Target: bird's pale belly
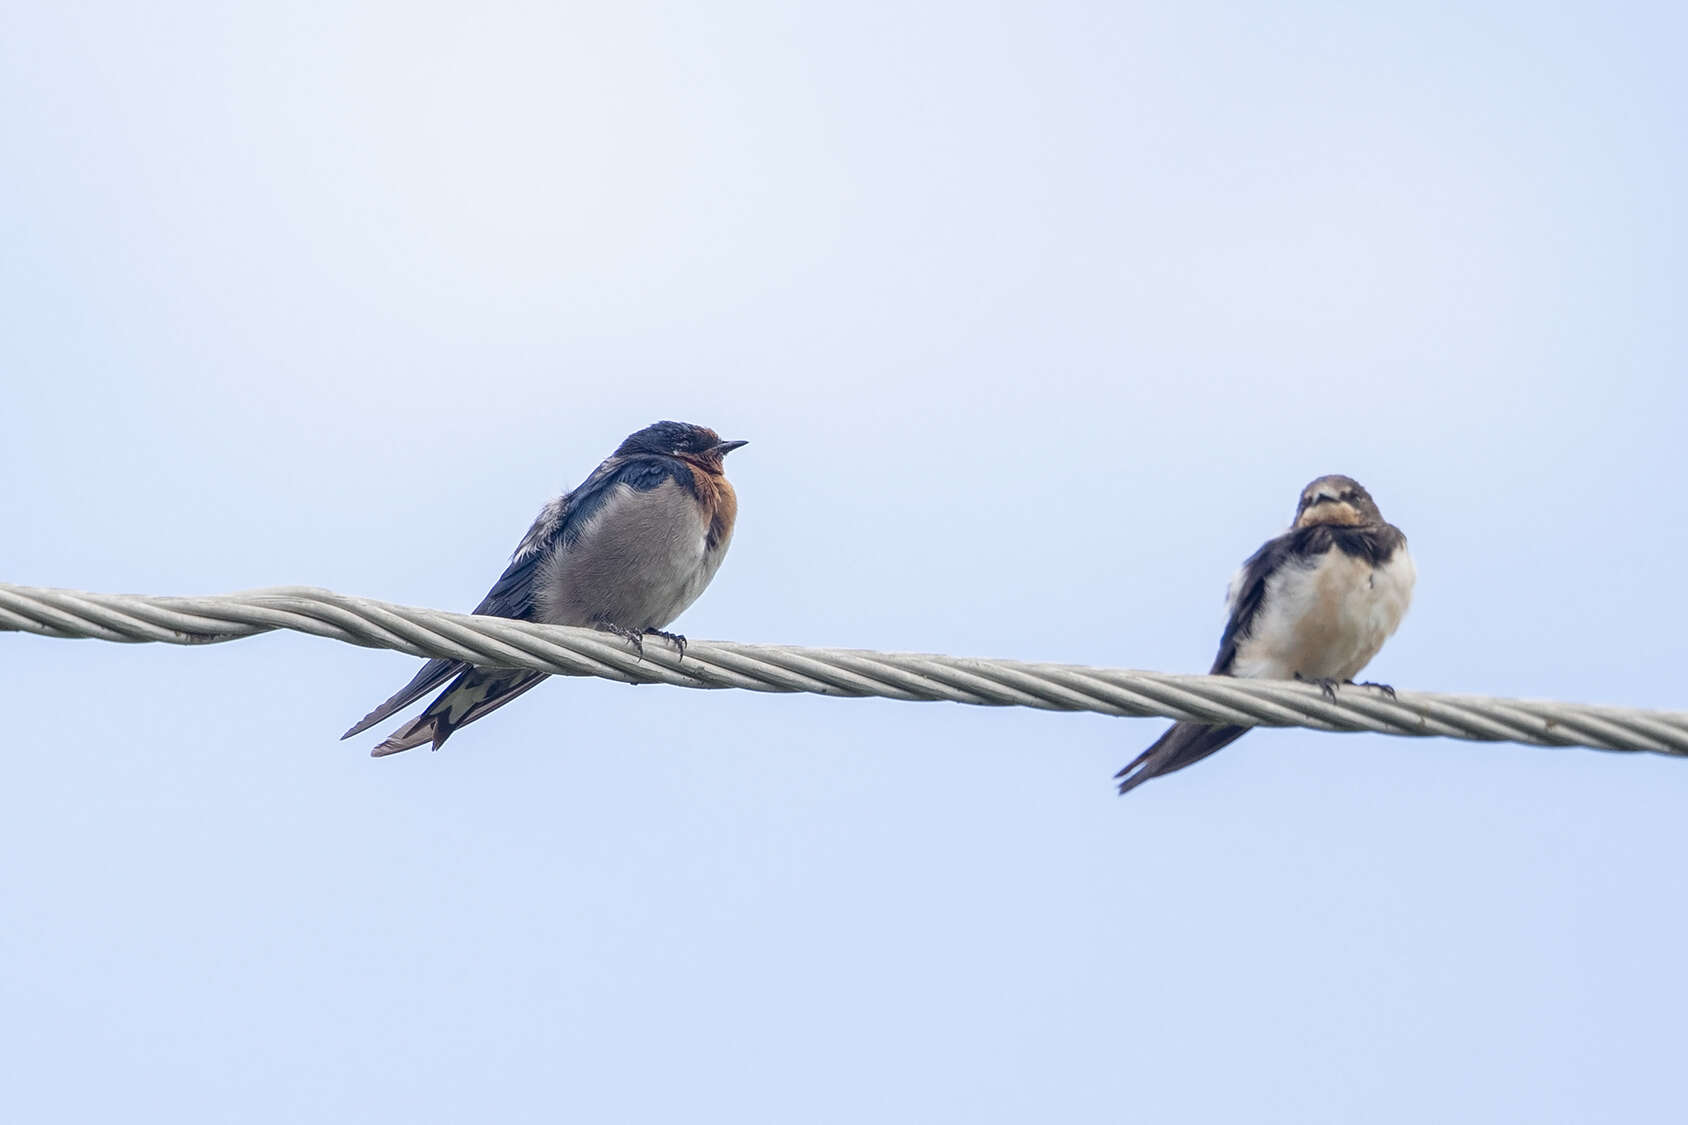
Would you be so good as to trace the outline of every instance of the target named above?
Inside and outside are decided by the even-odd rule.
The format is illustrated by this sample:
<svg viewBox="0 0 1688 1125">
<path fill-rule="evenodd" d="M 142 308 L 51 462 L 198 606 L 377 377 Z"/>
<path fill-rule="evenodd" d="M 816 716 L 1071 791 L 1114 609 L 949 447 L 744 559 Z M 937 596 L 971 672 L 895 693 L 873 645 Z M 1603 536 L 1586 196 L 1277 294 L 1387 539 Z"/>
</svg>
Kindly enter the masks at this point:
<svg viewBox="0 0 1688 1125">
<path fill-rule="evenodd" d="M 1403 547 L 1384 565 L 1375 567 L 1363 559 L 1331 549 L 1313 567 L 1289 569 L 1271 582 L 1260 617 L 1248 638 L 1239 647 L 1232 674 L 1253 678 L 1352 679 L 1365 667 L 1399 625 L 1409 603 L 1413 577 L 1413 566 Z"/>
<path fill-rule="evenodd" d="M 541 619 L 551 623 L 579 625 L 605 623 L 636 629 L 660 628 L 673 620 L 702 593 L 721 557 L 719 551 L 711 558 L 700 541 L 691 550 L 678 543 L 671 550 L 642 553 L 637 565 L 630 565 L 607 554 L 582 559 L 578 557 L 560 559 L 549 577 L 551 593 L 543 605 Z"/>
</svg>

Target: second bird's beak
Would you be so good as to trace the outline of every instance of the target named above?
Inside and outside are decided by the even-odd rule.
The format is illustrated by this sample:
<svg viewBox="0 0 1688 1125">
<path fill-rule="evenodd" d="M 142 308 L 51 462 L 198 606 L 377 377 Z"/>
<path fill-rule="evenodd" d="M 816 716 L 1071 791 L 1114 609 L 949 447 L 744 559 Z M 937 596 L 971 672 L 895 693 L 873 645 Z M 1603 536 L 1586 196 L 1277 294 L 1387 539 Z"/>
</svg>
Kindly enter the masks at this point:
<svg viewBox="0 0 1688 1125">
<path fill-rule="evenodd" d="M 723 456 L 728 453 L 741 447 L 749 443 L 745 440 L 733 440 L 720 442 L 712 448 L 712 451 Z"/>
</svg>

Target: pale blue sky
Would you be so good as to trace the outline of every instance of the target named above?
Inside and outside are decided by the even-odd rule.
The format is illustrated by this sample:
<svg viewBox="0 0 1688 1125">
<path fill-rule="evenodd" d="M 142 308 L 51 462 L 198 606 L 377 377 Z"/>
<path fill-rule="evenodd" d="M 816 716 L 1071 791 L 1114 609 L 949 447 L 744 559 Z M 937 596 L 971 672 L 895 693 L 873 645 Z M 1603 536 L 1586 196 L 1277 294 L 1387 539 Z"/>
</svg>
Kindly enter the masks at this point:
<svg viewBox="0 0 1688 1125">
<path fill-rule="evenodd" d="M 1421 573 L 1416 606 L 1369 673 L 1398 686 L 1684 708 L 1683 455 L 1688 119 L 1681 8 L 1642 5 L 812 4 L 513 4 L 4 5 L 0 42 L 1 581 L 181 595 L 292 583 L 462 610 L 478 601 L 537 509 L 644 423 L 680 417 L 753 443 L 732 459 L 741 526 L 718 581 L 677 626 L 693 636 L 1203 670 L 1219 638 L 1225 582 L 1321 472 L 1354 474 L 1409 536 Z M 1688 763 L 1658 757 L 1260 731 L 1205 763 L 1117 800 L 1108 778 L 1162 729 L 1158 721 L 553 681 L 432 753 L 375 761 L 337 734 L 412 674 L 414 659 L 285 635 L 190 651 L 0 636 L 11 706 L 0 800 L 0 1098 L 10 1120 L 788 1121 L 1665 1121 L 1679 1106 Z"/>
</svg>

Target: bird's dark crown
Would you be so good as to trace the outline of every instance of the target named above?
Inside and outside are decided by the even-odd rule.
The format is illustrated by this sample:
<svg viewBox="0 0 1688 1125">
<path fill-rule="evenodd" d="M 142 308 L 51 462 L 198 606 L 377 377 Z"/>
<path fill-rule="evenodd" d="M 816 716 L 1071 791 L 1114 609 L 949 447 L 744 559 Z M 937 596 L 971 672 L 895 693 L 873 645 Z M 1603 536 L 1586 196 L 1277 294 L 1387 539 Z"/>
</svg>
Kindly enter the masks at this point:
<svg viewBox="0 0 1688 1125">
<path fill-rule="evenodd" d="M 616 451 L 617 456 L 645 454 L 680 455 L 700 455 L 713 450 L 722 443 L 716 431 L 706 427 L 674 421 L 659 421 L 628 436 Z"/>
</svg>

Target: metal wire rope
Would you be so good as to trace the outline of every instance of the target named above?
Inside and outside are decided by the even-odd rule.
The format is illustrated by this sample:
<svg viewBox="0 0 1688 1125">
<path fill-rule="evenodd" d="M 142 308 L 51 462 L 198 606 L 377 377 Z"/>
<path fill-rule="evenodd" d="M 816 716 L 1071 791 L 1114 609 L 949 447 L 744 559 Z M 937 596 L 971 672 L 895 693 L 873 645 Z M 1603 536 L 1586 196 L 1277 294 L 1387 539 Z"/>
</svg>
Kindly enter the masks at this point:
<svg viewBox="0 0 1688 1125">
<path fill-rule="evenodd" d="M 605 632 L 396 605 L 312 588 L 288 587 L 203 598 L 114 595 L 0 584 L 0 629 L 56 637 L 194 645 L 221 642 L 284 628 L 359 645 L 492 666 L 685 687 L 953 702 L 1266 726 L 1284 726 L 1688 755 L 1688 713 L 1582 704 L 1401 691 L 1394 698 L 1373 689 L 1345 687 L 1331 698 L 1312 684 L 947 656 L 690 640 L 682 656 L 670 643 L 652 637 L 640 651 L 626 640 Z"/>
</svg>

